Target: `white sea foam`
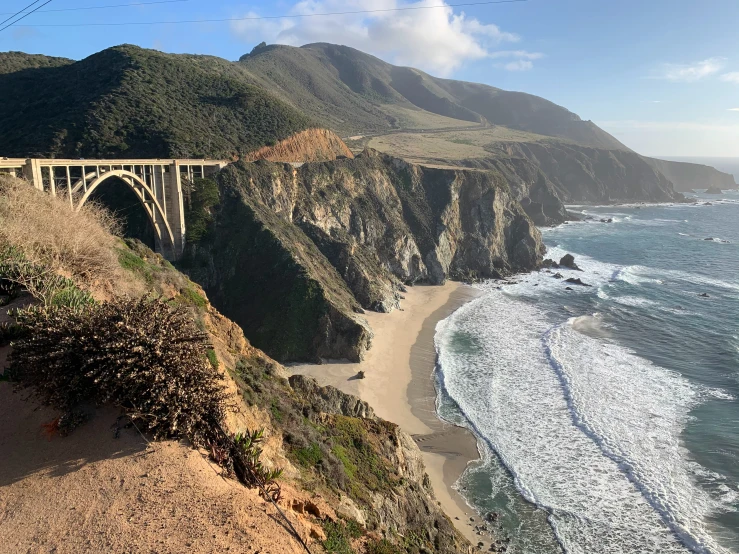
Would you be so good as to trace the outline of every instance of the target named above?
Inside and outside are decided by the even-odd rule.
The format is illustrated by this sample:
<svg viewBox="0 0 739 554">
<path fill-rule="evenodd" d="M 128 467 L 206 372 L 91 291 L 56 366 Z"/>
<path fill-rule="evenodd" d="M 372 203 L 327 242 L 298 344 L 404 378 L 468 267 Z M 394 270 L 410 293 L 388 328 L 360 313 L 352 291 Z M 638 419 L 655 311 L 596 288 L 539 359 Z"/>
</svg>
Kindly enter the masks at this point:
<svg viewBox="0 0 739 554">
<path fill-rule="evenodd" d="M 633 307 L 640 306 L 645 306 L 657 304 L 652 300 L 643 297 L 635 296 L 628 296 L 614 296 L 609 299 L 619 304 Z"/>
<path fill-rule="evenodd" d="M 542 312 L 534 305 L 495 290 L 465 306 L 438 325 L 436 338 L 443 384 L 474 426 L 513 474 L 517 487 L 527 499 L 549 510 L 552 527 L 566 552 L 579 554 L 672 553 L 689 551 L 676 539 L 677 535 L 696 552 L 727 552 L 714 543 L 703 527 L 703 518 L 717 506 L 715 501 L 694 484 L 679 438 L 691 408 L 702 395 L 681 376 L 654 365 L 592 333 L 584 334 L 575 330 L 582 318 L 551 328 Z"/>
</svg>

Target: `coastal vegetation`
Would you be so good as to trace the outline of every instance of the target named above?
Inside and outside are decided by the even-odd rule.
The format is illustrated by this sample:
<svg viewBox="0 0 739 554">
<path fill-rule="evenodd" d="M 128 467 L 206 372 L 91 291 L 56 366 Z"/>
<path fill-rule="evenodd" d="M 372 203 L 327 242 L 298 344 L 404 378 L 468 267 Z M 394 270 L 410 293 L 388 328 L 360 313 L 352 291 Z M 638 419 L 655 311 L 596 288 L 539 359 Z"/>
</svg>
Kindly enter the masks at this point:
<svg viewBox="0 0 739 554">
<path fill-rule="evenodd" d="M 455 552 L 468 546 L 437 505 L 424 474 L 416 444 L 395 425 L 376 418 L 369 406 L 357 399 L 304 378 L 285 379 L 283 368 L 244 340 L 241 330 L 214 310 L 199 287 L 139 241 L 115 237 L 116 224 L 100 206 L 74 213 L 66 200 L 49 196 L 14 178 L 3 178 L 0 245 L 7 254 L 0 265 L 3 299 L 21 303 L 12 312 L 14 323 L 1 327 L 0 344 L 13 346 L 2 379 L 33 394 L 31 400 L 54 408 L 58 415 L 43 427 L 48 436 L 68 436 L 88 424 L 96 406 L 114 406 L 121 410 L 116 434 L 130 425 L 154 441 L 185 440 L 246 486 L 258 488 L 265 498 L 282 504 L 282 510 L 297 510 L 299 505 L 282 502 L 283 484 L 287 483 L 333 505 L 347 506 L 335 514 L 300 508 L 300 518 L 323 528 L 318 540 L 325 551 L 354 553 Z M 14 264 L 24 264 L 27 255 L 50 283 L 62 282 L 67 292 L 53 296 L 54 302 L 45 302 L 44 289 L 18 277 Z M 20 219 L 26 220 L 26 234 L 17 238 L 12 231 Z M 97 235 L 97 249 L 85 249 L 85 234 Z M 59 224 L 65 236 L 40 229 Z M 62 227 L 66 218 L 77 218 L 77 226 Z M 234 424 L 236 406 L 239 413 L 251 414 Z M 106 276 L 95 272 L 102 266 L 111 270 Z M 82 303 L 74 300 L 77 294 L 88 300 Z"/>
</svg>

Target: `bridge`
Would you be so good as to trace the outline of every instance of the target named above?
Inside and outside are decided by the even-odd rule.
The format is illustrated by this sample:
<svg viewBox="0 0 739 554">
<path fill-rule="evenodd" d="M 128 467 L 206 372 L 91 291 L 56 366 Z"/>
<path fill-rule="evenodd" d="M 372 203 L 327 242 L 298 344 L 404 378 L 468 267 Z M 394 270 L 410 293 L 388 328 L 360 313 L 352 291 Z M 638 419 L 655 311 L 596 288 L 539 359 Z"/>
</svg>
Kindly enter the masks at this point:
<svg viewBox="0 0 739 554">
<path fill-rule="evenodd" d="M 156 250 L 171 261 L 181 257 L 185 244 L 185 220 L 183 188 L 197 179 L 212 175 L 229 163 L 223 160 L 187 159 L 137 159 L 115 160 L 91 159 L 44 159 L 0 158 L 0 172 L 24 178 L 39 190 L 67 198 L 73 210 L 78 210 L 84 205 L 99 186 L 114 178 L 121 180 L 136 194 L 147 214 L 155 233 Z"/>
</svg>

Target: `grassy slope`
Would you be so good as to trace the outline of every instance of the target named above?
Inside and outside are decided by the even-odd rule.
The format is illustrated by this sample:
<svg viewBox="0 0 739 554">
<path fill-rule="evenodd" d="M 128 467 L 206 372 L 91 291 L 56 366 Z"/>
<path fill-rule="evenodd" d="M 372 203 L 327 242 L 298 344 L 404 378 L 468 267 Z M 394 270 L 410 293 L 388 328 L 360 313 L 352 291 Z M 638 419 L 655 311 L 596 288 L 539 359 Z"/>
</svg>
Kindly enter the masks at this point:
<svg viewBox="0 0 739 554">
<path fill-rule="evenodd" d="M 0 67 L 16 68 L 15 72 L 0 75 L 0 126 L 4 131 L 0 139 L 0 151 L 9 156 L 43 155 L 78 157 L 228 157 L 273 143 L 312 125 L 308 118 L 262 89 L 251 84 L 252 80 L 240 66 L 215 57 L 165 54 L 132 46 L 122 46 L 108 49 L 75 63 L 61 64 L 53 59 L 44 65 L 35 57 L 20 58 L 15 54 L 0 54 Z"/>
<path fill-rule="evenodd" d="M 396 110 L 387 106 L 424 110 L 430 115 L 441 116 L 458 121 L 460 126 L 487 122 L 533 133 L 563 138 L 591 146 L 628 150 L 625 146 L 590 122 L 586 122 L 564 108 L 546 100 L 529 94 L 505 91 L 486 85 L 435 78 L 417 69 L 394 66 L 350 47 L 319 43 L 297 48 L 286 46 L 271 46 L 242 57 L 240 61 L 254 77 L 271 88 L 277 89 L 284 99 L 304 108 L 311 116 L 345 134 L 354 135 L 408 127 L 407 122 L 397 116 Z M 429 117 L 427 128 L 435 127 L 434 117 Z"/>
</svg>

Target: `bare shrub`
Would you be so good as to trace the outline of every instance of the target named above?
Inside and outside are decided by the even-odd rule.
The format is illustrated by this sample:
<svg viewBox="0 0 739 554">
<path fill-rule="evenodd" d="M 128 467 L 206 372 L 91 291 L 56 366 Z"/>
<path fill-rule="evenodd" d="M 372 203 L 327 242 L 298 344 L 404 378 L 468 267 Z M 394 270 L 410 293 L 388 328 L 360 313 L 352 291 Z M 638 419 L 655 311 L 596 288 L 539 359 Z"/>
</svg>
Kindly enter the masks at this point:
<svg viewBox="0 0 739 554">
<path fill-rule="evenodd" d="M 156 439 L 185 437 L 197 446 L 205 446 L 214 429 L 219 427 L 224 417 L 224 396 L 218 375 L 205 355 L 209 345 L 207 335 L 197 328 L 187 310 L 173 307 L 163 302 L 142 300 L 119 300 L 93 305 L 82 311 L 66 308 L 31 308 L 19 311 L 16 322 L 27 331 L 13 345 L 9 366 L 10 379 L 33 389 L 43 402 L 68 412 L 85 401 L 121 406 L 141 430 L 151 432 Z"/>
<path fill-rule="evenodd" d="M 0 246 L 17 248 L 25 259 L 36 266 L 44 267 L 51 272 L 69 278 L 85 289 L 94 290 L 121 271 L 114 248 L 118 226 L 111 214 L 103 208 L 92 203 L 87 203 L 78 211 L 73 210 L 67 197 L 55 197 L 37 190 L 26 181 L 8 176 L 0 176 Z"/>
</svg>

